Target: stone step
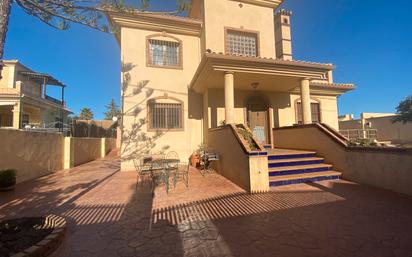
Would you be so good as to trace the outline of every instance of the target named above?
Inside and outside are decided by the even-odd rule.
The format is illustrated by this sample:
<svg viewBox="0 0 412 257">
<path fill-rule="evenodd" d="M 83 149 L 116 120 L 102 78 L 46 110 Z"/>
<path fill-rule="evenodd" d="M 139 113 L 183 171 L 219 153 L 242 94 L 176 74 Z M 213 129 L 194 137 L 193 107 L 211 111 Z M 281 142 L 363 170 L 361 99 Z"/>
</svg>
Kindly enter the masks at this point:
<svg viewBox="0 0 412 257">
<path fill-rule="evenodd" d="M 269 178 L 269 182 L 270 186 L 278 186 L 295 184 L 312 182 L 326 180 L 332 180 L 339 179 L 341 175 L 341 173 L 336 171 L 326 171 L 322 172 L 315 172 L 303 174 L 291 175 L 278 176 L 272 177 Z"/>
<path fill-rule="evenodd" d="M 275 160 L 288 159 L 301 158 L 305 158 L 316 157 L 316 152 L 312 151 L 295 150 L 281 149 L 272 149 L 268 151 L 268 160 Z"/>
<path fill-rule="evenodd" d="M 308 173 L 317 172 L 321 172 L 328 171 L 332 170 L 332 165 L 328 164 L 321 163 L 319 164 L 311 164 L 303 165 L 289 166 L 279 167 L 269 168 L 269 175 L 270 177 L 275 176 L 292 175 Z"/>
<path fill-rule="evenodd" d="M 316 164 L 320 164 L 324 162 L 324 158 L 316 157 L 309 157 L 305 158 L 299 158 L 287 159 L 283 159 L 269 160 L 268 163 L 268 167 L 271 168 L 279 167 L 294 166 L 305 165 Z"/>
</svg>

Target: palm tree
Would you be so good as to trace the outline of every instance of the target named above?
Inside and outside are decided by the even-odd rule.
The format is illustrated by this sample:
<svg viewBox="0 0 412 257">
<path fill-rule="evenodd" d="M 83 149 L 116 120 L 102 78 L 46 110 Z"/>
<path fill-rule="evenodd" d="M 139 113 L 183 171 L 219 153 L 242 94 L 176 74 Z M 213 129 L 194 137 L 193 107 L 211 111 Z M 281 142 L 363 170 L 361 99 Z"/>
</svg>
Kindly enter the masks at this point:
<svg viewBox="0 0 412 257">
<path fill-rule="evenodd" d="M 50 26 L 58 29 L 65 30 L 69 28 L 70 23 L 78 23 L 105 32 L 111 31 L 104 16 L 104 11 L 108 9 L 125 12 L 134 11 L 146 11 L 149 7 L 150 0 L 140 0 L 139 6 L 126 5 L 125 0 L 0 0 L 0 73 L 2 69 L 1 59 L 3 59 L 4 47 L 8 25 L 11 10 L 13 2 L 17 4 L 26 13 L 39 19 Z M 175 13 L 187 10 L 189 7 L 189 0 L 176 0 L 178 5 Z"/>
</svg>

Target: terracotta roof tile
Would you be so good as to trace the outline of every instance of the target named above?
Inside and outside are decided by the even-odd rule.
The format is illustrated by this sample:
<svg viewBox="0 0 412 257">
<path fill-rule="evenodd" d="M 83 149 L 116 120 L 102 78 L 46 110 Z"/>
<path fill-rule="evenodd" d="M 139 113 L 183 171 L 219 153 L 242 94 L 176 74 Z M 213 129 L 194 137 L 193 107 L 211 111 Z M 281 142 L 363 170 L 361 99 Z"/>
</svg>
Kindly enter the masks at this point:
<svg viewBox="0 0 412 257">
<path fill-rule="evenodd" d="M 354 84 L 350 83 L 336 83 L 318 82 L 311 82 L 310 85 L 316 87 L 330 88 L 339 89 L 354 89 L 356 88 Z"/>
<path fill-rule="evenodd" d="M 330 63 L 323 63 L 306 61 L 296 60 L 288 60 L 263 57 L 254 57 L 242 55 L 236 55 L 223 53 L 219 52 L 219 53 L 211 51 L 206 51 L 206 54 L 210 56 L 211 55 L 225 56 L 232 57 L 241 57 L 246 59 L 247 58 L 251 60 L 262 60 L 278 62 L 285 64 L 292 64 L 290 65 L 297 64 L 317 65 L 322 66 L 328 66 L 332 68 L 334 68 L 334 65 Z"/>
</svg>

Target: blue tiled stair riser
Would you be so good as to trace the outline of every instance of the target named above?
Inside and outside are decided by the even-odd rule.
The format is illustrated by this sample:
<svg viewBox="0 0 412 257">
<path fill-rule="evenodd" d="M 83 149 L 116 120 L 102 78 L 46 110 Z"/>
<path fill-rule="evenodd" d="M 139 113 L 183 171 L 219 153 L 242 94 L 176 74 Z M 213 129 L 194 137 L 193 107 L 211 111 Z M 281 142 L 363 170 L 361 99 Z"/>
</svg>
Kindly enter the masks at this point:
<svg viewBox="0 0 412 257">
<path fill-rule="evenodd" d="M 268 160 L 276 160 L 287 159 L 304 158 L 316 157 L 316 154 L 314 153 L 310 153 L 306 154 L 299 154 L 281 155 L 272 155 L 268 156 Z"/>
<path fill-rule="evenodd" d="M 324 162 L 323 160 L 311 160 L 301 161 L 297 161 L 289 160 L 291 161 L 287 161 L 280 163 L 270 163 L 268 164 L 269 168 L 281 167 L 292 166 L 305 165 L 316 164 L 320 164 Z"/>
<path fill-rule="evenodd" d="M 303 174 L 307 173 L 318 172 L 328 171 L 332 170 L 332 167 L 320 167 L 316 168 L 310 168 L 294 170 L 276 171 L 269 172 L 269 176 L 274 176 L 291 175 Z"/>
<path fill-rule="evenodd" d="M 335 180 L 339 179 L 339 176 L 319 176 L 321 177 L 308 178 L 296 179 L 292 180 L 278 181 L 274 182 L 270 182 L 270 186 L 280 186 L 296 184 L 303 183 L 313 182 L 327 180 Z"/>
</svg>

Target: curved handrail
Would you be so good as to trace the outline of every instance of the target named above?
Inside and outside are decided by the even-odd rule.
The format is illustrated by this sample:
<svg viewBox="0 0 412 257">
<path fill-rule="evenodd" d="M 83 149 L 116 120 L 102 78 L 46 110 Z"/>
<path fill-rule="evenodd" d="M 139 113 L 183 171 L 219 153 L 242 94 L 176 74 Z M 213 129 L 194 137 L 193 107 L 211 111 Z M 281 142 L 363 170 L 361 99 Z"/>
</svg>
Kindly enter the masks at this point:
<svg viewBox="0 0 412 257">
<path fill-rule="evenodd" d="M 328 125 L 327 125 L 323 123 L 314 123 L 312 124 L 308 124 L 295 126 L 291 126 L 276 128 L 273 129 L 276 130 L 293 129 L 304 128 L 309 128 L 311 127 L 319 129 L 319 130 L 330 138 L 336 143 L 347 150 L 363 150 L 376 151 L 399 152 L 408 152 L 406 153 L 412 152 L 412 148 L 403 148 L 381 147 L 371 147 L 357 146 L 353 146 L 349 145 L 349 140 L 334 129 Z"/>
<path fill-rule="evenodd" d="M 248 155 L 255 152 L 266 152 L 266 150 L 256 139 L 253 135 L 253 134 L 247 126 L 243 124 L 236 124 L 238 125 L 230 124 L 225 124 L 227 125 L 220 126 L 216 128 L 212 128 L 208 130 L 211 132 L 224 129 L 226 128 L 230 128 L 236 139 L 241 146 L 243 151 Z M 257 151 L 249 151 L 247 146 L 245 145 L 240 136 L 236 128 L 240 126 L 242 127 L 252 134 L 252 139 L 260 149 Z"/>
</svg>

